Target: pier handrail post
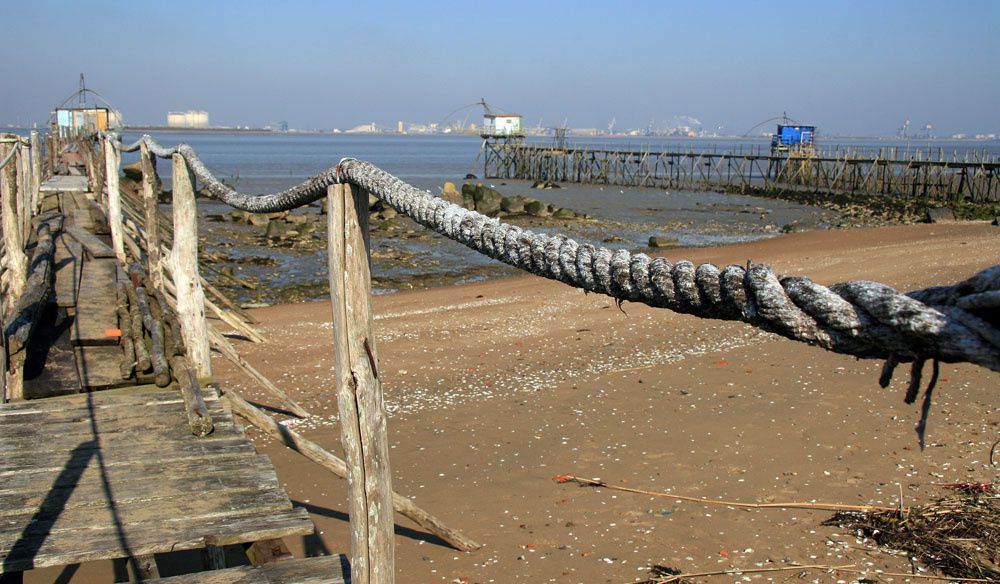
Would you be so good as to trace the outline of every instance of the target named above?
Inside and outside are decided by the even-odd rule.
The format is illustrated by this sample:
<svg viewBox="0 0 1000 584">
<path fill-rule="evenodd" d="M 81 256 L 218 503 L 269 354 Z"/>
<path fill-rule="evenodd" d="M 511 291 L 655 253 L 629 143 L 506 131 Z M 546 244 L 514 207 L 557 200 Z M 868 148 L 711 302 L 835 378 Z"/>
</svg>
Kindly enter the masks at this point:
<svg viewBox="0 0 1000 584">
<path fill-rule="evenodd" d="M 190 362 L 199 378 L 211 377 L 210 351 L 205 311 L 204 295 L 198 271 L 198 243 L 196 206 L 194 188 L 194 178 L 183 156 L 175 153 L 172 158 L 172 179 L 174 232 L 171 263 L 176 294 L 178 319 Z"/>
<path fill-rule="evenodd" d="M 30 193 L 28 171 L 30 161 L 27 155 L 25 147 L 19 140 L 15 145 L 16 153 L 14 161 L 16 178 L 16 201 L 21 230 L 22 246 L 27 246 L 31 233 L 31 219 L 33 215 L 30 206 Z"/>
<path fill-rule="evenodd" d="M 32 130 L 30 134 L 31 174 L 31 195 L 33 213 L 37 214 L 41 206 L 40 188 L 42 177 L 42 151 L 38 131 Z"/>
<path fill-rule="evenodd" d="M 348 509 L 350 518 L 352 582 L 356 584 L 392 584 L 394 580 L 393 506 L 386 417 L 372 326 L 370 283 L 370 247 L 368 229 L 368 193 L 346 184 L 328 186 L 328 224 L 329 270 L 338 408 L 340 413 L 342 442 L 348 467 Z"/>
<path fill-rule="evenodd" d="M 121 202 L 119 175 L 120 155 L 113 141 L 106 137 L 101 140 L 103 144 L 106 180 L 108 217 L 112 243 L 112 248 L 118 260 L 122 266 L 127 266 L 128 262 L 124 248 L 123 224 Z"/>
<path fill-rule="evenodd" d="M 157 214 L 157 206 L 159 194 L 156 187 L 155 158 L 151 154 L 147 145 L 144 140 L 140 145 L 140 161 L 142 173 L 142 190 L 144 213 L 145 246 L 147 257 L 147 271 L 154 286 L 159 291 L 163 292 L 163 277 L 160 252 L 159 224 Z"/>
<path fill-rule="evenodd" d="M 2 213 L 2 222 L 4 246 L 4 260 L 6 269 L 7 291 L 3 298 L 4 314 L 9 314 L 23 292 L 25 287 L 28 261 L 23 246 L 22 229 L 18 212 L 17 188 L 15 182 L 16 172 L 14 168 L 15 161 L 11 160 L 4 168 L 0 169 L 0 213 Z M 0 144 L 0 159 L 6 158 L 12 148 L 16 148 L 16 144 Z"/>
</svg>

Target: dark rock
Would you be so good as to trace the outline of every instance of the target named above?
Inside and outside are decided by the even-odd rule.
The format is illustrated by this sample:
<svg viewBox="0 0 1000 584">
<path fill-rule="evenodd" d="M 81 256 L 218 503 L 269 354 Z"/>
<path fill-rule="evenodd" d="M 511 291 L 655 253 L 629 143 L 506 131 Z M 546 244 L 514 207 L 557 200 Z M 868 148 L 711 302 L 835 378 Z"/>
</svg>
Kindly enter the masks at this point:
<svg viewBox="0 0 1000 584">
<path fill-rule="evenodd" d="M 265 234 L 266 239 L 277 240 L 284 239 L 290 230 L 288 225 L 285 221 L 278 219 L 271 219 L 267 224 L 267 228 Z"/>
<path fill-rule="evenodd" d="M 552 216 L 555 218 L 574 218 L 578 215 L 571 209 L 565 208 L 559 208 L 553 212 Z"/>
<path fill-rule="evenodd" d="M 525 202 L 524 207 L 524 212 L 532 216 L 539 217 L 547 216 L 548 214 L 545 204 L 540 201 L 532 200 L 529 202 Z"/>
<path fill-rule="evenodd" d="M 285 218 L 288 223 L 295 225 L 302 225 L 312 223 L 316 221 L 317 217 L 311 214 L 290 214 Z"/>
<path fill-rule="evenodd" d="M 481 185 L 477 185 L 474 197 L 475 206 L 475 210 L 487 216 L 496 216 L 501 211 L 501 201 L 503 197 L 499 192 L 489 187 Z"/>
<path fill-rule="evenodd" d="M 142 181 L 142 173 L 141 162 L 135 162 L 135 163 L 123 166 L 122 171 L 125 177 L 137 181 Z"/>
<path fill-rule="evenodd" d="M 926 223 L 953 223 L 957 221 L 954 212 L 951 208 L 946 207 L 934 208 L 929 206 L 926 210 L 924 219 Z"/>
<path fill-rule="evenodd" d="M 455 184 L 451 182 L 445 182 L 442 188 L 441 198 L 446 201 L 457 205 L 464 206 L 464 199 L 462 193 L 457 188 Z"/>
<path fill-rule="evenodd" d="M 551 181 L 536 181 L 532 184 L 532 188 L 537 189 L 558 189 L 562 188 L 560 185 Z"/>
<path fill-rule="evenodd" d="M 648 243 L 649 248 L 662 248 L 675 247 L 679 246 L 679 242 L 676 238 L 661 236 L 650 236 Z"/>
<path fill-rule="evenodd" d="M 524 212 L 524 200 L 516 197 L 503 197 L 501 200 L 501 210 L 506 213 L 517 214 Z"/>
<path fill-rule="evenodd" d="M 991 225 L 996 226 L 1000 226 L 1000 217 L 995 217 L 991 223 Z"/>
<path fill-rule="evenodd" d="M 468 180 L 475 180 L 478 178 L 475 174 L 469 173 L 465 175 L 465 179 Z"/>
<path fill-rule="evenodd" d="M 476 185 L 469 183 L 462 184 L 461 195 L 463 200 L 461 204 L 467 209 L 471 210 L 475 210 L 475 200 L 474 200 L 476 189 Z"/>
</svg>

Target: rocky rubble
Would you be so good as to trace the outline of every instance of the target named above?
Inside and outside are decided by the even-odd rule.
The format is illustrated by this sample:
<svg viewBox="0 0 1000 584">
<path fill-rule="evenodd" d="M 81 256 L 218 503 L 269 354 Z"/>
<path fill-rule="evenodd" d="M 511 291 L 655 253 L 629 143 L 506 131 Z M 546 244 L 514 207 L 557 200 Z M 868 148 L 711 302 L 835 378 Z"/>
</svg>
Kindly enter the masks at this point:
<svg viewBox="0 0 1000 584">
<path fill-rule="evenodd" d="M 464 183 L 460 191 L 453 182 L 447 182 L 443 185 L 440 197 L 445 200 L 491 217 L 514 217 L 519 216 L 542 217 L 552 217 L 558 219 L 564 219 L 587 218 L 587 216 L 568 208 L 562 208 L 522 195 L 506 196 L 495 189 L 480 183 Z"/>
</svg>

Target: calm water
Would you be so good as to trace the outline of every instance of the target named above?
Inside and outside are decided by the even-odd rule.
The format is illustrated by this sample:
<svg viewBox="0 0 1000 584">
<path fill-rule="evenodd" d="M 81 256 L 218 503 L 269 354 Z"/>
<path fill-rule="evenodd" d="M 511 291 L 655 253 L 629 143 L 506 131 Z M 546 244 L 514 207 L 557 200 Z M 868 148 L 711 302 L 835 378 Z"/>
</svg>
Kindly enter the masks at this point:
<svg viewBox="0 0 1000 584">
<path fill-rule="evenodd" d="M 478 156 L 482 140 L 475 136 L 446 135 L 416 136 L 381 135 L 220 134 L 167 132 L 153 135 L 164 147 L 184 143 L 191 145 L 214 173 L 239 189 L 251 192 L 268 192 L 293 185 L 328 168 L 347 156 L 369 161 L 419 188 L 435 191 L 444 180 L 459 181 L 468 173 L 481 175 L 482 161 Z M 909 140 L 905 141 L 862 139 L 843 140 L 832 139 L 819 142 L 822 150 L 859 149 L 869 152 L 894 149 L 901 158 L 917 154 L 961 158 L 977 154 L 1000 157 L 1000 141 Z M 767 139 L 710 139 L 608 138 L 590 139 L 568 139 L 570 146 L 645 151 L 767 151 L 769 143 Z M 531 143 L 552 144 L 552 138 L 528 138 Z M 123 140 L 130 143 L 140 137 L 138 133 L 125 133 Z M 159 170 L 165 179 L 169 176 L 169 165 L 163 164 Z M 126 163 L 138 159 L 133 155 L 126 157 Z"/>
<path fill-rule="evenodd" d="M 520 181 L 488 181 L 506 195 L 522 194 L 593 216 L 597 221 L 551 223 L 534 230 L 565 233 L 577 240 L 615 248 L 643 250 L 651 235 L 675 237 L 684 246 L 716 245 L 776 236 L 788 224 L 804 229 L 829 227 L 837 218 L 832 213 L 812 207 L 746 196 L 686 191 L 569 185 L 559 190 L 539 191 Z M 415 186 L 436 194 L 445 180 L 460 184 L 467 173 L 482 175 L 481 139 L 475 136 L 326 135 L 165 132 L 153 136 L 167 148 L 182 142 L 191 145 L 216 177 L 246 193 L 267 193 L 293 186 L 350 156 L 369 161 Z M 372 241 L 376 252 L 405 251 L 410 262 L 374 260 L 373 275 L 397 282 L 384 291 L 395 289 L 401 279 L 440 276 L 439 283 L 509 274 L 513 271 L 458 244 L 439 238 L 411 238 L 406 236 Z M 325 254 L 320 250 L 304 254 L 263 245 L 262 233 L 253 236 L 261 245 L 223 244 L 233 230 L 249 228 L 203 221 L 203 232 L 215 235 L 207 250 L 224 252 L 238 264 L 250 254 L 270 260 L 268 267 L 236 266 L 240 273 L 258 279 L 265 287 L 303 285 L 325 279 Z M 604 138 L 591 140 L 569 139 L 570 146 L 650 151 L 721 151 L 767 149 L 767 140 Z M 841 143 L 842 147 L 873 149 L 896 148 L 902 153 L 931 148 L 948 156 L 977 152 L 1000 157 L 1000 142 L 912 141 L 906 143 L 870 140 Z M 227 211 L 221 203 L 205 200 L 198 203 L 203 215 Z M 157 168 L 169 189 L 170 163 L 161 160 Z M 127 132 L 122 139 L 129 144 L 140 137 L 138 133 Z M 138 154 L 125 154 L 124 164 L 137 161 Z M 551 144 L 553 139 L 529 138 L 531 142 Z"/>
</svg>

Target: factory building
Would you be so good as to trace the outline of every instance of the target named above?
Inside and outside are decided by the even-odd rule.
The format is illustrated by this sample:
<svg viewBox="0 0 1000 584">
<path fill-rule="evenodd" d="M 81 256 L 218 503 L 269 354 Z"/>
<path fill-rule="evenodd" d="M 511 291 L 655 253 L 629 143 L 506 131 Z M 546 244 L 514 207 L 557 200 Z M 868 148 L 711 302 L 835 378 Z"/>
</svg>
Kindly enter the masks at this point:
<svg viewBox="0 0 1000 584">
<path fill-rule="evenodd" d="M 168 112 L 167 117 L 167 126 L 173 128 L 209 128 L 209 116 L 208 112 L 199 110 L 190 110 L 185 112 Z"/>
</svg>

